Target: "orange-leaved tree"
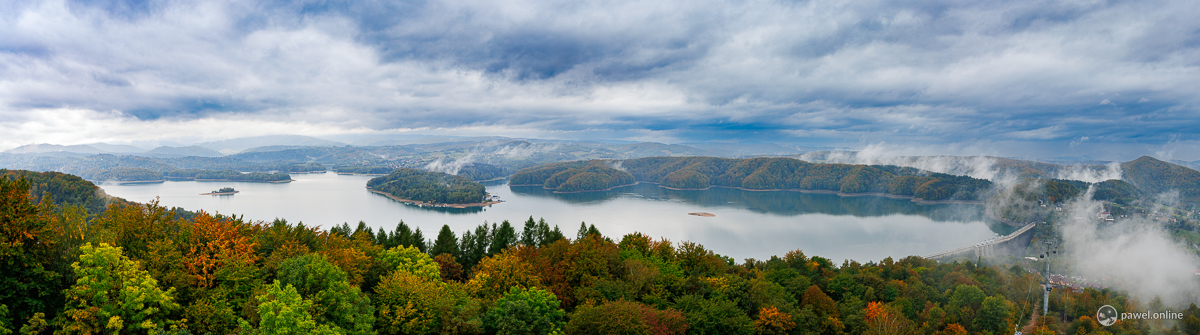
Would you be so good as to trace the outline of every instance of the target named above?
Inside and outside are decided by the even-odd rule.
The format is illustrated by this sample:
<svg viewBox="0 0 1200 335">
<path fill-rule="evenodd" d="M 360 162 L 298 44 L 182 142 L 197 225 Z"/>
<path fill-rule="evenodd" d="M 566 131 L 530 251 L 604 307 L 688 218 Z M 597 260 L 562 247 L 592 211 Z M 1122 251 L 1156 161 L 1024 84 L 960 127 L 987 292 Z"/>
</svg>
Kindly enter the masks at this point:
<svg viewBox="0 0 1200 335">
<path fill-rule="evenodd" d="M 792 319 L 791 315 L 780 311 L 773 305 L 768 307 L 762 307 L 759 311 L 755 324 L 755 328 L 758 334 L 790 334 L 792 330 L 796 327 L 796 323 Z"/>
<path fill-rule="evenodd" d="M 250 279 L 232 274 L 240 267 L 253 267 L 259 258 L 255 251 L 255 242 L 253 236 L 259 231 L 259 227 L 244 223 L 240 220 L 226 217 L 215 217 L 202 211 L 195 218 L 190 227 L 191 235 L 184 261 L 185 267 L 199 288 L 211 288 L 217 284 L 218 274 L 226 275 L 223 279 L 237 284 Z"/>
<path fill-rule="evenodd" d="M 916 329 L 910 320 L 909 320 L 893 307 L 880 302 L 869 302 L 865 311 L 865 320 L 867 327 L 866 334 L 914 334 Z"/>
</svg>

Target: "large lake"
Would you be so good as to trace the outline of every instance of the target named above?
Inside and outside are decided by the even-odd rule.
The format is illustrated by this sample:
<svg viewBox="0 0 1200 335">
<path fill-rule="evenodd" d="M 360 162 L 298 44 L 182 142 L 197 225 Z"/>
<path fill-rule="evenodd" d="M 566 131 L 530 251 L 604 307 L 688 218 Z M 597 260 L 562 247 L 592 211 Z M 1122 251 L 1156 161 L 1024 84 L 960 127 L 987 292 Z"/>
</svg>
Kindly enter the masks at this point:
<svg viewBox="0 0 1200 335">
<path fill-rule="evenodd" d="M 460 234 L 482 223 L 509 220 L 520 230 L 520 224 L 530 216 L 558 225 L 567 236 L 574 237 L 581 222 L 595 225 L 604 234 L 618 240 L 624 234 L 636 231 L 677 242 L 692 241 L 740 261 L 745 258 L 763 259 L 798 249 L 809 255 L 820 255 L 840 263 L 844 259 L 875 261 L 890 256 L 898 259 L 910 255 L 923 255 L 968 245 L 1014 230 L 1001 224 L 990 224 L 981 216 L 981 205 L 920 205 L 907 200 L 870 196 L 849 197 L 782 191 L 758 192 L 719 188 L 702 191 L 672 191 L 648 183 L 602 192 L 559 194 L 536 187 L 508 186 L 502 182 L 486 183 L 487 191 L 506 201 L 489 207 L 469 209 L 425 208 L 406 205 L 367 191 L 364 186 L 371 177 L 328 174 L 293 174 L 294 182 L 279 184 L 235 182 L 169 182 L 154 184 L 100 185 L 108 194 L 139 202 L 159 199 L 161 205 L 226 214 L 243 215 L 245 219 L 270 221 L 275 218 L 325 227 L 346 222 L 353 226 L 360 220 L 373 227 L 392 230 L 399 221 L 421 228 L 427 238 L 433 238 L 444 223 Z M 234 187 L 241 192 L 231 196 L 204 196 L 198 195 L 226 186 Z M 709 212 L 716 217 L 692 216 L 689 212 Z"/>
</svg>

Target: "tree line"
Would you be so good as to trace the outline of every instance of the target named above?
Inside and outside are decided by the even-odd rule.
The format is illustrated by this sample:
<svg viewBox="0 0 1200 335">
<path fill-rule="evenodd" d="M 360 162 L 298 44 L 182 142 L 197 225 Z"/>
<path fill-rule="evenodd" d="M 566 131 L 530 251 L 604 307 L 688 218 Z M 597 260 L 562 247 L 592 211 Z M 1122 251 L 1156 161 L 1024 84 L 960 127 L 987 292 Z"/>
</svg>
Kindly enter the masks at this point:
<svg viewBox="0 0 1200 335">
<path fill-rule="evenodd" d="M 503 177 L 507 175 L 507 171 L 500 167 L 495 165 L 483 163 L 471 163 L 463 165 L 455 175 L 461 176 L 474 181 L 484 181 Z"/>
<path fill-rule="evenodd" d="M 762 260 L 735 261 L 695 243 L 655 239 L 636 232 L 613 238 L 582 222 L 575 236 L 565 236 L 558 227 L 531 217 L 521 225 L 486 223 L 458 235 L 444 224 L 433 241 L 401 221 L 393 231 L 375 231 L 361 221 L 353 230 L 347 223 L 324 230 L 280 219 L 267 223 L 199 212 L 187 217 L 155 204 L 113 204 L 91 219 L 78 203 L 33 202 L 28 180 L 0 178 L 0 282 L 0 333 L 54 333 L 299 334 L 554 334 L 1000 334 L 1022 325 L 1026 334 L 1087 333 L 1139 334 L 1169 332 L 1192 334 L 1200 331 L 1200 307 L 1174 308 L 1185 313 L 1185 320 L 1176 324 L 1131 319 L 1103 328 L 1091 317 L 1102 304 L 1112 305 L 1122 312 L 1165 309 L 1160 300 L 1141 301 L 1111 290 L 1056 290 L 1051 293 L 1050 314 L 1028 319 L 1040 299 L 1039 275 L 1015 266 L 1007 268 L 966 262 L 940 263 L 914 256 L 863 263 L 848 260 L 839 265 L 825 258 L 796 251 Z"/>
<path fill-rule="evenodd" d="M 656 183 L 662 186 L 677 189 L 705 189 L 715 186 L 732 187 L 756 190 L 820 190 L 847 193 L 880 193 L 909 196 L 925 200 L 984 200 L 992 195 L 992 183 L 986 180 L 925 171 L 913 168 L 893 166 L 811 163 L 790 158 L 762 158 L 740 159 L 705 157 L 649 157 L 645 158 L 611 161 L 600 160 L 554 163 L 519 170 L 511 178 L 512 185 L 538 185 L 559 191 L 588 191 L 605 189 L 638 181 Z M 1144 192 L 1132 184 L 1121 180 L 1112 180 L 1096 183 L 1045 178 L 1030 174 L 1021 180 L 1022 185 L 1017 187 L 1020 197 L 1033 201 L 1041 200 L 1051 203 L 1059 203 L 1083 193 L 1091 186 L 1095 186 L 1094 199 L 1126 205 L 1135 202 L 1144 197 Z M 1152 175 L 1135 168 L 1127 173 Z M 1187 175 L 1185 171 L 1168 175 Z M 1171 170 L 1165 167 L 1158 170 Z"/>
<path fill-rule="evenodd" d="M 756 190 L 820 190 L 847 193 L 883 193 L 908 196 L 926 200 L 981 200 L 992 184 L 985 180 L 892 166 L 879 166 L 811 163 L 790 158 L 762 158 L 740 159 L 705 157 L 648 157 L 616 161 L 587 161 L 549 164 L 518 171 L 512 178 L 512 184 L 535 184 L 560 190 L 582 191 L 595 190 L 631 183 L 635 180 L 656 183 L 665 187 L 680 189 L 706 189 L 714 186 L 733 187 Z M 614 168 L 615 163 L 622 169 Z"/>
<path fill-rule="evenodd" d="M 142 168 L 117 168 L 103 171 L 94 175 L 92 178 L 99 181 L 154 181 L 163 180 L 164 175 L 162 173 Z"/>
<path fill-rule="evenodd" d="M 387 193 L 403 199 L 434 203 L 447 204 L 478 203 L 483 201 L 486 194 L 484 186 L 461 176 L 450 175 L 443 173 L 407 168 L 399 168 L 384 176 L 373 178 L 367 182 L 367 186 L 372 189 Z"/>
<path fill-rule="evenodd" d="M 395 168 L 388 166 L 338 166 L 333 169 L 337 173 L 367 174 L 381 174 L 385 175 L 389 173 L 395 169 Z"/>
<path fill-rule="evenodd" d="M 519 170 L 510 179 L 510 185 L 535 185 L 561 192 L 570 192 L 602 190 L 635 183 L 635 177 L 628 172 L 617 169 L 611 166 L 612 162 L 600 160 L 584 161 L 553 163 Z"/>
<path fill-rule="evenodd" d="M 1135 160 L 1121 164 L 1123 178 L 1144 191 L 1156 194 L 1174 191 L 1178 191 L 1182 201 L 1193 204 L 1200 203 L 1200 172 L 1183 166 L 1166 162 L 1148 156 L 1144 156 Z"/>
<path fill-rule="evenodd" d="M 255 172 L 243 173 L 233 170 L 212 170 L 185 169 L 168 171 L 163 175 L 168 178 L 179 179 L 208 180 L 248 181 L 257 182 L 284 181 L 291 180 L 290 174 L 282 172 L 267 173 L 263 172 Z"/>
</svg>

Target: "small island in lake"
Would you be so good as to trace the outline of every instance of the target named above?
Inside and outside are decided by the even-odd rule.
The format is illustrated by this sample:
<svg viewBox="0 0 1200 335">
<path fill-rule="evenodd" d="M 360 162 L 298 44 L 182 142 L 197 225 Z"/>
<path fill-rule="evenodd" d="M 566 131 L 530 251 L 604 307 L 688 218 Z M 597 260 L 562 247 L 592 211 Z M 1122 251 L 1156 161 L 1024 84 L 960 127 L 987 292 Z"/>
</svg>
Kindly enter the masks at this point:
<svg viewBox="0 0 1200 335">
<path fill-rule="evenodd" d="M 488 196 L 483 185 L 464 177 L 437 172 L 406 168 L 399 168 L 385 176 L 377 177 L 368 181 L 367 187 L 371 192 L 384 195 L 394 200 L 413 205 L 436 207 L 452 207 L 457 208 L 489 206 L 500 202 Z"/>
<path fill-rule="evenodd" d="M 237 192 L 234 188 L 230 187 L 225 187 L 218 190 L 210 192 L 211 193 L 204 193 L 200 195 L 232 195 L 240 192 L 238 190 Z"/>
<path fill-rule="evenodd" d="M 716 215 L 711 213 L 703 212 L 690 212 L 692 213 L 688 213 L 688 215 L 698 216 L 703 217 L 716 217 Z"/>
</svg>

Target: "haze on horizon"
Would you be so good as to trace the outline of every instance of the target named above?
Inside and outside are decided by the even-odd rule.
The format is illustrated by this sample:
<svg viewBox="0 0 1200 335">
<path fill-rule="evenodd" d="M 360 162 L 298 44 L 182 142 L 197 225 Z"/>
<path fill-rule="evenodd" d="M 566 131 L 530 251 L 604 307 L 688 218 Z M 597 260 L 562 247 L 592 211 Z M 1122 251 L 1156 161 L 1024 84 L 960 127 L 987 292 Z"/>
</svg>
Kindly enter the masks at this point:
<svg viewBox="0 0 1200 335">
<path fill-rule="evenodd" d="M 411 134 L 679 143 L 705 141 L 763 141 L 807 147 L 868 148 L 906 155 L 992 155 L 1005 157 L 1129 160 L 1142 155 L 1184 160 L 1200 160 L 1200 85 L 1200 4 L 1187 0 L 1038 2 L 872 1 L 609 1 L 603 2 L 375 1 L 16 1 L 0 3 L 0 134 L 0 151 L 35 143 L 192 143 L 258 135 L 295 134 L 323 137 L 350 134 Z"/>
</svg>

